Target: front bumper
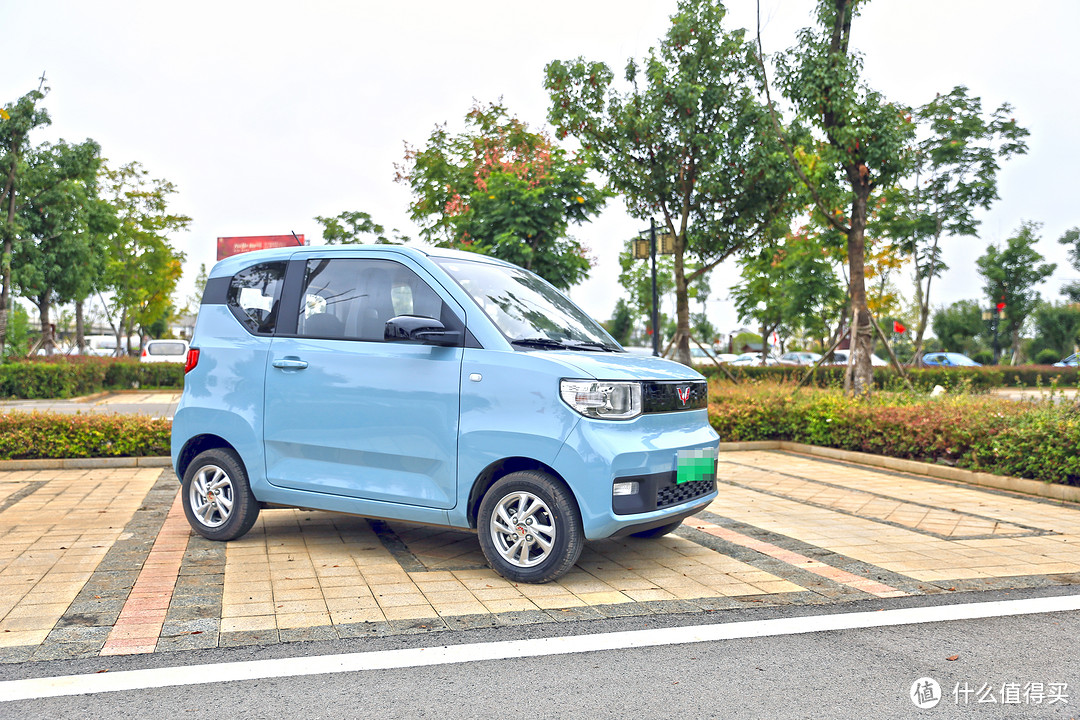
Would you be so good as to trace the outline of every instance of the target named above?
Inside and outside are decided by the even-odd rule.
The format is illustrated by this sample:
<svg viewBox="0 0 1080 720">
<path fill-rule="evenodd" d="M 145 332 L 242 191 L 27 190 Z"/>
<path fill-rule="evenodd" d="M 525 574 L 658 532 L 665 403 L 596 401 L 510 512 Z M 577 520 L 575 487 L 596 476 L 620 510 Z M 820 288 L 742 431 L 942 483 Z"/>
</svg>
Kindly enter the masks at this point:
<svg viewBox="0 0 1080 720">
<path fill-rule="evenodd" d="M 676 483 L 680 455 L 693 451 L 716 452 L 719 437 L 708 423 L 707 409 L 691 411 L 650 414 L 625 422 L 597 420 L 584 420 L 578 423 L 558 455 L 554 467 L 568 483 L 578 502 L 586 538 L 593 540 L 640 531 L 672 522 L 702 509 L 717 496 L 714 478 Z M 626 496 L 613 496 L 613 483 L 638 482 L 638 493 Z"/>
</svg>

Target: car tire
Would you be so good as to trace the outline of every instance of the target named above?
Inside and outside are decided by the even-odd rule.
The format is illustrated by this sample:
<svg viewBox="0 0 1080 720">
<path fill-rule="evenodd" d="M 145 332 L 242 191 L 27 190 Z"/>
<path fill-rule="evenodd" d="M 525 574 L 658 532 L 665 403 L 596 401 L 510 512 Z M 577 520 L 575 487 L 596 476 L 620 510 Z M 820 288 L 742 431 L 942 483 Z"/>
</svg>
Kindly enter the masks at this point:
<svg viewBox="0 0 1080 720">
<path fill-rule="evenodd" d="M 225 541 L 239 538 L 248 532 L 254 524 L 259 514 L 259 504 L 251 492 L 247 475 L 239 458 L 233 451 L 222 447 L 202 452 L 193 460 L 187 469 L 181 486 L 182 502 L 187 519 L 192 528 L 202 536 L 215 541 Z"/>
<path fill-rule="evenodd" d="M 567 487 L 544 472 L 528 470 L 511 473 L 496 481 L 488 490 L 480 504 L 478 518 L 478 532 L 481 548 L 491 567 L 510 581 L 540 584 L 556 579 L 570 570 L 581 554 L 585 540 L 580 514 L 575 500 Z"/>
<path fill-rule="evenodd" d="M 647 539 L 662 537 L 678 529 L 682 524 L 681 520 L 647 530 L 630 534 L 633 537 Z"/>
</svg>

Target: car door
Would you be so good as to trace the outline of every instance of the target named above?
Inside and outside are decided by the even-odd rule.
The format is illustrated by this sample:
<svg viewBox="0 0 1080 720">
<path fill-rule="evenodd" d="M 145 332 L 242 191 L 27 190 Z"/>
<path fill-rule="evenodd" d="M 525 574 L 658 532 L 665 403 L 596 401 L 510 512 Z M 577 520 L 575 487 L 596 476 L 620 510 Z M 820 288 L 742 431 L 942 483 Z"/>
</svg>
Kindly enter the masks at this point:
<svg viewBox="0 0 1080 720">
<path fill-rule="evenodd" d="M 288 311 L 271 346 L 266 374 L 264 440 L 268 482 L 280 487 L 380 501 L 447 509 L 455 505 L 460 375 L 463 349 L 384 340 L 385 321 L 400 315 L 420 315 L 439 319 L 449 328 L 464 330 L 465 312 L 422 268 L 397 260 L 352 255 L 348 256 L 306 257 L 290 266 L 286 287 Z"/>
</svg>

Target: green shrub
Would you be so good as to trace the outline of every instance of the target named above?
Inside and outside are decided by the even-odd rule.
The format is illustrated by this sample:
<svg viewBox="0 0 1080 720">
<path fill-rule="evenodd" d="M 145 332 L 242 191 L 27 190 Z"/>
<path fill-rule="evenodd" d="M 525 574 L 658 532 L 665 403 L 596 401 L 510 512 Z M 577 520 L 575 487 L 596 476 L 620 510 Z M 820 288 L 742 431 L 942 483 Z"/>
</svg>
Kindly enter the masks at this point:
<svg viewBox="0 0 1080 720">
<path fill-rule="evenodd" d="M 868 401 L 858 401 L 835 390 L 809 389 L 792 395 L 791 385 L 764 384 L 735 386 L 713 381 L 710 390 L 710 421 L 724 441 L 777 439 L 955 466 L 969 469 L 1080 486 L 1080 405 L 1065 403 L 1024 403 L 988 396 L 953 394 L 934 399 L 911 393 L 877 393 Z"/>
<path fill-rule="evenodd" d="M 179 363 L 141 363 L 137 359 L 85 357 L 57 357 L 28 359 L 0 364 L 0 397 L 27 399 L 71 398 L 103 391 L 143 388 L 170 388 L 181 389 L 183 385 L 183 365 Z"/>
<path fill-rule="evenodd" d="M 170 451 L 171 422 L 164 419 L 153 419 L 139 415 L 122 415 L 38 413 L 11 412 L 0 414 L 0 459 L 81 458 L 154 456 L 168 455 Z"/>
<path fill-rule="evenodd" d="M 1051 365 L 1061 359 L 1061 357 L 1058 351 L 1048 348 L 1044 348 L 1037 353 L 1035 360 L 1036 364 L 1043 365 Z"/>
<path fill-rule="evenodd" d="M 994 355 L 992 350 L 984 349 L 980 349 L 970 355 L 971 359 L 983 365 L 992 365 L 994 361 Z"/>
</svg>

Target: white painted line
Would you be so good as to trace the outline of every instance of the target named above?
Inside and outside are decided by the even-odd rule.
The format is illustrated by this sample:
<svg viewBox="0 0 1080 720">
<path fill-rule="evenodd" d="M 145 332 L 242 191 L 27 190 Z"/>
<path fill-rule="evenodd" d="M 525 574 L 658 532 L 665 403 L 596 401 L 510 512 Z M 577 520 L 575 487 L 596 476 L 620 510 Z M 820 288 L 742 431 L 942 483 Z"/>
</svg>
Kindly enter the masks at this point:
<svg viewBox="0 0 1080 720">
<path fill-rule="evenodd" d="M 1056 597 L 810 616 L 584 635 L 333 655 L 212 664 L 29 679 L 0 682 L 0 702 L 209 683 L 426 666 L 527 657 L 533 657 L 820 632 L 1080 610 L 1080 594 Z"/>
</svg>

